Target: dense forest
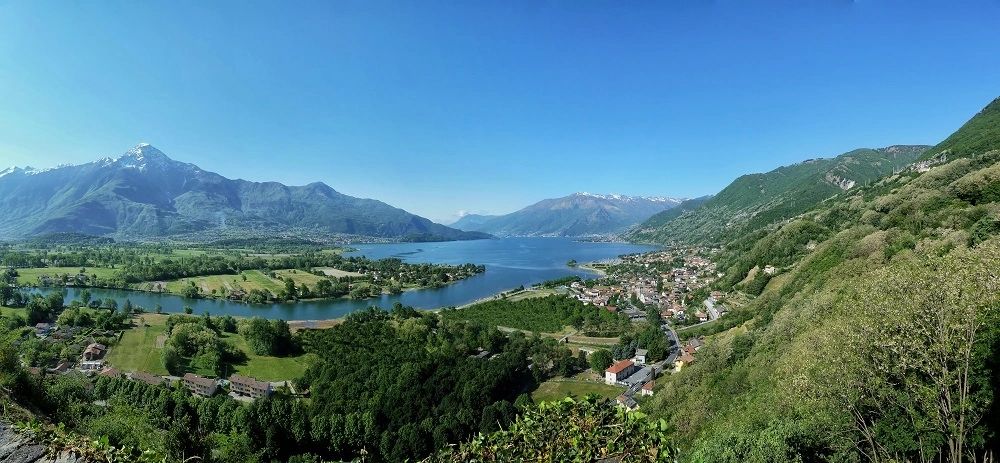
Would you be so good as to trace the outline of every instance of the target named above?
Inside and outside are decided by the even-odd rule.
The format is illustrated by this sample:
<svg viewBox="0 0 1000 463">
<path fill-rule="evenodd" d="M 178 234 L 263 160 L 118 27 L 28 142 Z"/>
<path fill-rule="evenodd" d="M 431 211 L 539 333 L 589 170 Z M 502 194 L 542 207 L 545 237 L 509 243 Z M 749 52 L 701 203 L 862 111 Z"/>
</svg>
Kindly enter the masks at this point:
<svg viewBox="0 0 1000 463">
<path fill-rule="evenodd" d="M 106 436 L 110 446 L 139 454 L 160 455 L 173 462 L 196 456 L 204 461 L 309 461 L 351 459 L 362 456 L 375 461 L 398 461 L 425 457 L 448 445 L 460 443 L 476 433 L 505 429 L 523 409 L 534 406 L 527 392 L 552 375 L 572 375 L 588 365 L 554 341 L 514 333 L 508 336 L 486 325 L 446 319 L 398 305 L 390 312 L 375 309 L 354 313 L 333 329 L 303 331 L 290 338 L 287 324 L 253 319 L 233 324 L 231 320 L 177 315 L 168 321 L 169 342 L 164 351 L 174 351 L 186 361 L 218 361 L 228 350 L 218 333 L 237 328 L 255 351 L 273 353 L 296 349 L 314 353 L 318 360 L 295 385 L 298 391 L 308 391 L 308 402 L 284 392 L 245 405 L 222 395 L 205 400 L 190 395 L 186 390 L 142 383 L 121 378 L 99 377 L 92 381 L 81 375 L 30 374 L 17 359 L 28 345 L 23 322 L 0 316 L 0 334 L 6 359 L 0 366 L 0 383 L 14 397 L 77 432 L 93 436 Z"/>
<path fill-rule="evenodd" d="M 552 295 L 541 298 L 531 298 L 514 301 L 506 299 L 501 299 L 483 302 L 461 309 L 447 309 L 442 311 L 442 315 L 445 319 L 462 320 L 471 320 L 490 326 L 498 326 L 538 332 L 558 332 L 570 325 L 588 336 L 598 336 L 615 337 L 630 330 L 631 326 L 628 319 L 618 314 L 589 304 L 585 304 L 574 298 L 557 295 Z"/>
</svg>

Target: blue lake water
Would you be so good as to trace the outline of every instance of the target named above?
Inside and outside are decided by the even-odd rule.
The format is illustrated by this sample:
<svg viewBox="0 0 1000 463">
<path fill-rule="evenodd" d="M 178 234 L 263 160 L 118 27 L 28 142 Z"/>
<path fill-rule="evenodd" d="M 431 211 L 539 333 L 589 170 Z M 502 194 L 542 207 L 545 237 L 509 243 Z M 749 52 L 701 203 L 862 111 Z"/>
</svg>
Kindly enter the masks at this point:
<svg viewBox="0 0 1000 463">
<path fill-rule="evenodd" d="M 390 295 L 358 301 L 344 299 L 267 304 L 245 304 L 224 300 L 202 299 L 187 299 L 180 296 L 118 290 L 90 289 L 94 299 L 115 298 L 121 303 L 128 298 L 132 303 L 151 310 L 159 303 L 164 312 L 176 313 L 183 312 L 184 305 L 192 307 L 195 314 L 209 313 L 214 315 L 254 316 L 292 320 L 314 320 L 338 318 L 351 312 L 373 306 L 389 308 L 396 302 L 423 309 L 432 309 L 461 305 L 522 285 L 526 286 L 569 275 L 594 276 L 585 270 L 566 266 L 570 259 L 583 263 L 614 258 L 620 255 L 655 250 L 652 246 L 621 243 L 580 242 L 564 238 L 509 238 L 503 239 L 445 242 L 356 245 L 357 250 L 349 255 L 362 255 L 374 259 L 397 257 L 407 262 L 457 264 L 469 262 L 486 266 L 487 272 L 438 289 L 407 291 L 399 295 Z M 67 301 L 77 298 L 78 289 L 68 288 Z"/>
</svg>

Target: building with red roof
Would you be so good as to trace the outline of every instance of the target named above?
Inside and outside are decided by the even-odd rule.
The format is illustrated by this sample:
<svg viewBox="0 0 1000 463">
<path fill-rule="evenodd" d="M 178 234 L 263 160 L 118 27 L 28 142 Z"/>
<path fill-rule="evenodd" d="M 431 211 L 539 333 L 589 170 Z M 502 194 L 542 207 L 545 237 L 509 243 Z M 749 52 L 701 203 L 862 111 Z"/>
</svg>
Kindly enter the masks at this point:
<svg viewBox="0 0 1000 463">
<path fill-rule="evenodd" d="M 620 360 L 605 370 L 605 380 L 607 384 L 616 384 L 618 383 L 632 374 L 636 368 L 636 366 L 632 360 Z"/>
</svg>

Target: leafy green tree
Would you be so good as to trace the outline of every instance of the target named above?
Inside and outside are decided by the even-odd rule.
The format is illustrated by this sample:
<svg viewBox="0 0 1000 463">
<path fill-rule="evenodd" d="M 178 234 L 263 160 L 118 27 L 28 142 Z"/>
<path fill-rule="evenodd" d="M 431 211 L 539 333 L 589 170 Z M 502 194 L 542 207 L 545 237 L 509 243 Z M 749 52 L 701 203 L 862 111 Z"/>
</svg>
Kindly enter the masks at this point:
<svg viewBox="0 0 1000 463">
<path fill-rule="evenodd" d="M 590 354 L 589 359 L 591 369 L 601 374 L 608 368 L 610 367 L 614 360 L 611 352 L 605 349 L 600 349 Z"/>
<path fill-rule="evenodd" d="M 648 420 L 640 412 L 632 413 L 593 397 L 577 401 L 571 398 L 542 404 L 536 408 L 530 408 L 506 430 L 490 434 L 480 434 L 470 442 L 444 450 L 429 460 L 435 462 L 500 461 L 603 461 L 608 460 L 642 462 L 673 462 L 676 458 L 672 451 L 673 446 L 667 435 L 667 422 Z"/>
<path fill-rule="evenodd" d="M 182 363 L 182 359 L 175 348 L 172 346 L 165 346 L 161 353 L 161 361 L 165 369 L 172 375 L 179 375 L 183 373 Z"/>
</svg>

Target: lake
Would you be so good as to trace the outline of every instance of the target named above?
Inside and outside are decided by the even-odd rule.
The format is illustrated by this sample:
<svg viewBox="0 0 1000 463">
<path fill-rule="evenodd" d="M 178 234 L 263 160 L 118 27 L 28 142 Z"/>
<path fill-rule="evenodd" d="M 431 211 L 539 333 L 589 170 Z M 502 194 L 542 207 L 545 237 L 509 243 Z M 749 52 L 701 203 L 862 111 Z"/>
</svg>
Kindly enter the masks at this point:
<svg viewBox="0 0 1000 463">
<path fill-rule="evenodd" d="M 347 255 L 362 255 L 374 259 L 396 257 L 408 262 L 421 263 L 459 264 L 469 262 L 486 266 L 486 272 L 438 289 L 417 290 L 358 301 L 342 299 L 266 304 L 246 304 L 216 299 L 187 299 L 175 295 L 91 288 L 93 299 L 115 298 L 122 305 L 127 298 L 134 304 L 152 310 L 158 303 L 164 312 L 175 313 L 183 312 L 184 305 L 192 307 L 195 314 L 227 315 L 292 320 L 316 320 L 338 318 L 351 312 L 373 306 L 389 308 L 396 302 L 422 309 L 432 309 L 461 305 L 523 285 L 527 286 L 549 280 L 572 275 L 586 277 L 595 275 L 583 269 L 567 267 L 566 263 L 571 259 L 582 263 L 611 259 L 620 255 L 656 250 L 653 246 L 619 243 L 581 242 L 566 238 L 508 238 L 502 239 L 444 242 L 355 245 L 356 250 Z M 67 288 L 67 301 L 77 298 L 78 288 Z"/>
</svg>

